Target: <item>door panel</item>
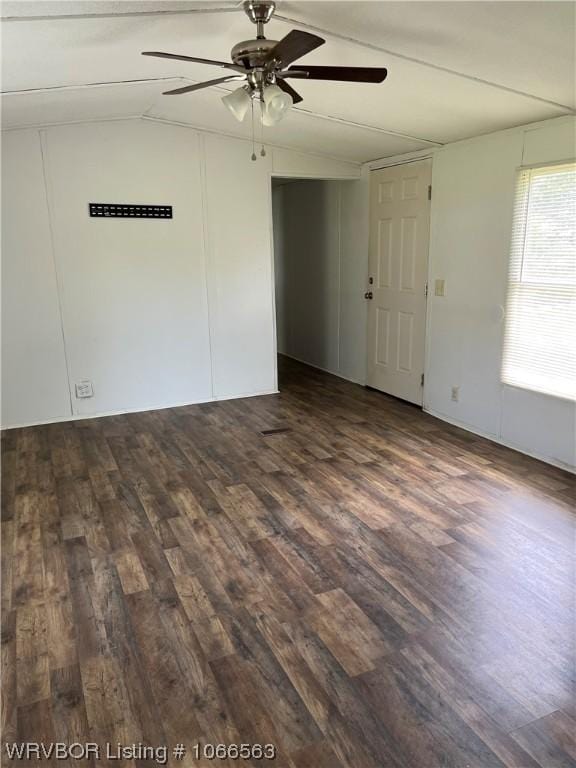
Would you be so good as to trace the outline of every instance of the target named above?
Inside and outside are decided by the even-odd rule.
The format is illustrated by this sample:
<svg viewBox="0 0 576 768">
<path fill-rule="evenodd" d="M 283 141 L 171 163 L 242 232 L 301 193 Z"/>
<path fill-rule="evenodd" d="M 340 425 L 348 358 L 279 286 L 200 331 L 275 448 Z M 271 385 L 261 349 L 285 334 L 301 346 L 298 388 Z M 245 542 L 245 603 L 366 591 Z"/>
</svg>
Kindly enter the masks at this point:
<svg viewBox="0 0 576 768">
<path fill-rule="evenodd" d="M 368 313 L 368 385 L 416 404 L 422 405 L 422 379 L 424 367 L 426 292 L 430 205 L 428 192 L 431 178 L 431 159 L 383 169 L 371 173 L 370 247 L 369 264 L 371 283 L 369 287 L 371 298 Z"/>
</svg>

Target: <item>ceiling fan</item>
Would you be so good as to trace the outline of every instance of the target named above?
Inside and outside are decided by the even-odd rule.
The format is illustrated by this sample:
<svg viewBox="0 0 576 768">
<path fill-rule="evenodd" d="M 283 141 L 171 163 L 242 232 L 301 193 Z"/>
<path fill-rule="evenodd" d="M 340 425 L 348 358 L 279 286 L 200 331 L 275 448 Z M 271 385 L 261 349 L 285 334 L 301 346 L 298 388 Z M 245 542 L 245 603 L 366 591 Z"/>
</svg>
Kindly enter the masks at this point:
<svg viewBox="0 0 576 768">
<path fill-rule="evenodd" d="M 260 102 L 262 123 L 269 126 L 277 123 L 291 106 L 304 100 L 288 82 L 287 78 L 373 83 L 383 82 L 387 75 L 387 68 L 291 65 L 296 60 L 325 43 L 321 37 L 301 30 L 292 30 L 280 41 L 265 39 L 264 26 L 271 18 L 276 8 L 274 0 L 246 0 L 243 4 L 244 11 L 257 28 L 256 38 L 240 42 L 233 47 L 231 53 L 232 62 L 227 62 L 155 51 L 144 51 L 142 55 L 207 64 L 230 70 L 229 74 L 219 78 L 166 91 L 164 95 L 178 95 L 233 81 L 245 81 L 244 85 L 221 99 L 239 121 L 243 120 L 250 106 L 256 101 Z"/>
</svg>

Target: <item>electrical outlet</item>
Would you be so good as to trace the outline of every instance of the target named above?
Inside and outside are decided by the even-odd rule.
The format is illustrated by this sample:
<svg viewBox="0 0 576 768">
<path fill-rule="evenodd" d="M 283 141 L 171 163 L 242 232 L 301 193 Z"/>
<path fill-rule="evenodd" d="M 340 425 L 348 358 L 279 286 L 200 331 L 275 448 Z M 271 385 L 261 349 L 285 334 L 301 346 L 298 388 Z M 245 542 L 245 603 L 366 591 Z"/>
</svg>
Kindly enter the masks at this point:
<svg viewBox="0 0 576 768">
<path fill-rule="evenodd" d="M 92 382 L 89 380 L 81 380 L 75 384 L 75 388 L 76 398 L 79 399 L 90 398 L 94 395 Z"/>
<path fill-rule="evenodd" d="M 444 297 L 445 295 L 445 280 L 441 279 L 436 279 L 435 282 L 435 295 L 440 297 Z"/>
<path fill-rule="evenodd" d="M 460 387 L 458 386 L 452 386 L 451 389 L 451 400 L 455 402 L 459 402 L 459 393 Z"/>
</svg>

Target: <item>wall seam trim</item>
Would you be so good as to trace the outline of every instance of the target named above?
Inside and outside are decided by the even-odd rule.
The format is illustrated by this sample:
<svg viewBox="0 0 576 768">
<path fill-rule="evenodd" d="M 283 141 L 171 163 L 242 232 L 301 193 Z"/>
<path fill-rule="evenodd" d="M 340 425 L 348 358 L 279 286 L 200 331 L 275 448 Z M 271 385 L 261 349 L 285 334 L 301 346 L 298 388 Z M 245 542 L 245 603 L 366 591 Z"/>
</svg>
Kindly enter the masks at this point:
<svg viewBox="0 0 576 768">
<path fill-rule="evenodd" d="M 202 219 L 205 286 L 207 309 L 208 331 L 208 340 L 210 363 L 210 391 L 213 399 L 215 396 L 215 387 L 213 329 L 213 321 L 211 295 L 211 284 L 209 264 L 211 253 L 208 219 L 208 190 L 206 164 L 206 150 L 204 136 L 198 132 L 197 138 L 199 153 Z"/>
<path fill-rule="evenodd" d="M 40 130 L 38 134 L 40 149 L 44 187 L 48 219 L 48 223 L 50 236 L 50 249 L 56 284 L 56 289 L 58 308 L 59 321 L 63 347 L 63 351 L 66 374 L 70 411 L 71 415 L 75 415 L 72 395 L 70 366 L 69 362 L 64 318 L 63 301 L 63 286 L 57 263 L 53 220 L 54 216 L 53 208 L 51 202 L 51 186 L 49 181 L 47 165 L 48 161 L 47 142 L 46 131 Z"/>
</svg>

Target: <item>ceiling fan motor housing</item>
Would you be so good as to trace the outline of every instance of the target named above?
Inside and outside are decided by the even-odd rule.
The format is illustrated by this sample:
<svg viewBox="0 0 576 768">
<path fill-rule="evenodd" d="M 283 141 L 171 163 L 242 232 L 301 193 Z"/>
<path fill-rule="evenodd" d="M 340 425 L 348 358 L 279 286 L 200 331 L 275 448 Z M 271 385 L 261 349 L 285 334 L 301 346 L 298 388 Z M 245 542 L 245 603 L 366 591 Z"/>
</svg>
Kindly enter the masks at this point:
<svg viewBox="0 0 576 768">
<path fill-rule="evenodd" d="M 267 62 L 267 58 L 270 52 L 277 45 L 277 41 L 260 38 L 239 42 L 231 49 L 231 56 L 232 60 L 235 64 L 242 65 L 248 68 L 263 67 Z"/>
</svg>

